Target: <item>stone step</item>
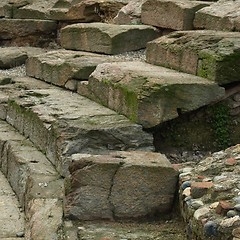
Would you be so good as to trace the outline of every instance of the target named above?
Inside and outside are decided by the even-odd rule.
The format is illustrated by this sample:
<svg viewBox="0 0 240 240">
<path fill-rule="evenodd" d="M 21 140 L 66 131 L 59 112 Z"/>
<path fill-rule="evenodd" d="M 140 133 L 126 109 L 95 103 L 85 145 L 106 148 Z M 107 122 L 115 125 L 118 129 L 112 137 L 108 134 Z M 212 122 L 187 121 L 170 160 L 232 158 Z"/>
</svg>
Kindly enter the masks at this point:
<svg viewBox="0 0 240 240">
<path fill-rule="evenodd" d="M 0 68 L 3 69 L 7 69 L 15 67 L 20 65 L 25 64 L 26 60 L 31 56 L 34 56 L 43 53 L 47 52 L 47 50 L 45 49 L 33 47 L 4 47 L 0 48 Z"/>
<path fill-rule="evenodd" d="M 0 165 L 3 172 L 18 198 L 20 206 L 23 210 L 22 212 L 16 207 L 16 203 L 10 198 L 6 204 L 9 207 L 4 206 L 1 216 L 9 214 L 8 210 L 13 216 L 4 220 L 7 222 L 1 224 L 0 238 L 2 236 L 2 230 L 7 225 L 6 232 L 9 230 L 14 231 L 10 237 L 24 236 L 28 239 L 36 240 L 45 239 L 60 239 L 61 231 L 63 231 L 63 205 L 64 187 L 63 180 L 52 165 L 44 155 L 35 148 L 31 142 L 17 132 L 14 128 L 4 121 L 0 120 Z M 25 212 L 26 225 L 24 229 L 23 212 Z M 12 217 L 14 222 L 9 221 Z M 18 214 L 14 213 L 18 210 Z M 0 223 L 2 218 L 0 216 Z M 13 230 L 10 229 L 11 226 Z"/>
<path fill-rule="evenodd" d="M 194 21 L 194 25 L 195 29 L 207 29 L 211 30 L 228 31 L 240 31 L 240 10 L 239 12 L 240 5 L 240 1 L 220 1 L 215 3 L 196 12 L 196 13 Z"/>
<path fill-rule="evenodd" d="M 90 76 L 88 84 L 79 89 L 80 94 L 84 94 L 88 97 L 120 113 L 125 115 L 133 121 L 142 125 L 146 128 L 150 128 L 156 126 L 165 121 L 178 117 L 179 114 L 193 110 L 222 98 L 224 95 L 224 89 L 218 86 L 217 84 L 200 77 L 184 73 L 180 73 L 173 70 L 148 64 L 143 62 L 122 62 L 118 63 L 106 63 L 98 65 L 96 69 Z"/>
<path fill-rule="evenodd" d="M 193 24 L 195 13 L 200 9 L 210 5 L 212 3 L 206 2 L 197 1 L 181 0 L 148 0 L 143 3 L 142 7 L 142 11 L 141 18 L 142 23 L 163 28 L 171 29 L 176 30 L 189 30 L 193 29 Z"/>
<path fill-rule="evenodd" d="M 217 31 L 208 31 L 179 31 L 159 38 L 151 42 L 147 46 L 147 51 L 146 56 L 147 62 L 153 64 L 175 69 L 184 72 L 200 76 L 216 82 L 221 85 L 239 81 L 240 67 L 240 33 L 236 32 L 232 33 Z"/>
<path fill-rule="evenodd" d="M 132 60 L 134 57 L 134 52 L 130 53 L 131 57 L 123 55 L 108 56 L 86 52 L 65 50 L 58 50 L 52 51 L 35 56 L 29 57 L 26 63 L 26 74 L 31 77 L 34 77 L 52 84 L 67 88 L 73 91 L 77 91 L 78 85 L 82 86 L 82 81 L 87 81 L 90 74 L 94 71 L 98 64 L 107 62 L 111 62 Z M 138 53 L 139 55 L 134 58 L 138 59 L 144 54 Z"/>
<path fill-rule="evenodd" d="M 43 20 L 37 19 L 39 20 L 27 19 L 0 19 L 0 46 L 26 46 L 45 47 L 55 40 L 57 33 L 57 24 L 55 21 L 47 20 Z"/>
<path fill-rule="evenodd" d="M 66 49 L 72 50 L 76 50 L 109 54 L 116 54 L 129 51 L 138 50 L 146 47 L 146 43 L 156 38 L 159 34 L 156 28 L 150 26 L 144 25 L 118 25 L 103 23 L 81 23 L 69 25 L 61 29 L 60 34 L 60 42 L 62 47 Z"/>
<path fill-rule="evenodd" d="M 24 214 L 22 209 L 18 202 L 16 195 L 13 191 L 7 180 L 4 175 L 0 172 L 0 203 L 1 201 L 0 208 L 1 213 L 0 218 L 0 239 L 18 240 L 20 239 L 24 240 L 25 230 L 25 223 Z"/>
<path fill-rule="evenodd" d="M 168 213 L 171 212 L 175 193 L 175 188 L 178 177 L 178 172 L 173 168 L 171 164 L 165 156 L 158 153 L 138 151 L 124 152 L 126 151 L 119 151 L 104 155 L 78 154 L 72 155 L 72 159 L 70 167 L 70 174 L 67 181 L 69 190 L 67 188 L 66 201 L 66 214 L 71 218 L 82 220 L 109 219 L 107 220 L 130 219 L 139 220 L 155 216 L 162 217 Z M 166 184 L 169 187 L 165 188 Z"/>
<path fill-rule="evenodd" d="M 138 149 L 147 150 L 153 149 L 153 140 L 151 135 L 143 131 L 141 126 L 133 123 L 125 117 L 86 98 L 74 93 L 57 88 L 32 78 L 14 78 L 14 84 L 4 85 L 1 89 L 1 96 L 3 96 L 1 107 L 3 113 L 3 117 L 23 134 L 31 140 L 50 160 L 62 175 L 68 174 L 68 162 L 66 158 L 74 153 L 95 153 L 106 152 L 112 150 L 134 150 Z"/>
</svg>

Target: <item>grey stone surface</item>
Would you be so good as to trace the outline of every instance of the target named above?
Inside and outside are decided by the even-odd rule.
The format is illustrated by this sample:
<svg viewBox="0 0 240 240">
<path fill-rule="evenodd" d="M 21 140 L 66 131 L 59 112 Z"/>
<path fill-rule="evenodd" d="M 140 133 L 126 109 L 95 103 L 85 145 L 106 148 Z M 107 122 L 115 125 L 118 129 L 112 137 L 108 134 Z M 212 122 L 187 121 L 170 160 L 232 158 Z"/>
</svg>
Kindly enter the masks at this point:
<svg viewBox="0 0 240 240">
<path fill-rule="evenodd" d="M 141 22 L 141 12 L 143 1 L 144 0 L 131 0 L 126 6 L 122 7 L 116 16 L 114 17 L 113 22 L 116 24 L 140 24 Z"/>
<path fill-rule="evenodd" d="M 147 42 L 152 40 L 159 36 L 158 31 L 154 28 L 149 26 L 143 25 L 118 25 L 102 23 L 82 23 L 80 24 L 74 24 L 65 27 L 61 29 L 60 38 L 61 46 L 66 49 L 74 50 L 78 50 L 92 52 L 96 52 L 108 54 L 116 54 L 129 51 L 138 50 L 146 47 Z"/>
<path fill-rule="evenodd" d="M 109 22 L 116 16 L 118 11 L 126 4 L 124 1 L 114 0 L 82 0 L 84 1 L 79 1 L 79 3 L 75 3 L 71 5 L 73 6 L 62 8 L 52 8 L 50 12 L 51 16 L 51 19 L 62 20 L 62 21 L 93 22 Z"/>
<path fill-rule="evenodd" d="M 194 27 L 197 29 L 206 29 L 224 31 L 240 31 L 240 2 L 239 0 L 235 1 L 229 0 L 231 1 L 226 1 L 222 0 L 215 3 L 196 12 L 195 18 L 194 21 Z"/>
<path fill-rule="evenodd" d="M 14 98 L 14 95 L 11 96 L 6 120 L 17 128 L 23 134 L 31 139 L 38 148 L 42 150 L 62 174 L 66 174 L 68 164 L 63 156 L 67 156 L 77 152 L 95 152 L 108 151 L 113 149 L 117 150 L 138 149 L 152 149 L 152 136 L 142 130 L 141 126 L 130 122 L 127 118 L 88 99 L 77 94 L 55 88 L 45 89 L 23 91 L 23 96 Z"/>
<path fill-rule="evenodd" d="M 6 69 L 18 66 L 24 64 L 29 56 L 32 56 L 40 54 L 44 52 L 46 52 L 46 50 L 40 48 L 28 47 L 3 47 L 5 48 L 0 48 L 0 68 Z"/>
<path fill-rule="evenodd" d="M 165 121 L 178 117 L 179 111 L 184 112 L 191 111 L 223 97 L 224 93 L 224 89 L 212 82 L 202 78 L 187 74 L 177 72 L 173 70 L 140 62 L 123 62 L 119 63 L 110 63 L 100 64 L 90 76 L 89 80 L 88 89 L 85 93 L 89 97 L 114 110 L 129 117 L 133 121 L 143 125 L 146 128 L 153 127 Z"/>
<path fill-rule="evenodd" d="M 32 145 L 32 143 L 18 133 L 15 129 L 5 122 L 1 120 L 0 124 L 1 168 L 19 200 L 19 207 L 25 210 L 26 216 L 26 239 L 46 239 L 50 236 L 51 239 L 63 239 L 57 236 L 63 227 L 62 224 L 63 209 L 62 202 L 64 195 L 64 188 L 63 179 L 61 178 L 47 158 Z M 9 203 L 5 204 L 6 212 L 12 210 L 9 205 L 15 205 L 9 199 Z M 23 232 L 24 234 L 24 227 L 13 234 L 8 236 L 14 237 Z M 15 220 L 13 223 L 9 222 L 9 230 L 15 224 L 17 229 L 19 223 Z M 6 220 L 1 213 L 0 221 Z M 0 237 L 2 232 L 0 230 Z"/>
<path fill-rule="evenodd" d="M 189 30 L 193 29 L 193 23 L 195 12 L 204 7 L 208 6 L 210 3 L 198 1 L 178 0 L 148 0 L 143 3 L 142 7 L 142 11 L 141 18 L 142 23 L 154 26 L 176 30 Z"/>
<path fill-rule="evenodd" d="M 151 42 L 147 46 L 146 58 L 148 63 L 159 65 L 200 76 L 219 83 L 220 85 L 238 81 L 239 77 L 240 55 L 239 56 L 240 44 L 240 33 L 235 32 L 229 33 L 228 32 L 199 30 L 200 31 L 179 31 L 157 39 Z"/>
<path fill-rule="evenodd" d="M 72 157 L 72 163 L 70 166 L 69 186 L 70 190 L 67 196 L 66 212 L 72 217 L 75 217 L 81 220 L 112 219 L 139 219 L 155 215 L 156 214 L 163 215 L 171 210 L 173 202 L 177 177 L 178 173 L 172 167 L 170 163 L 165 156 L 158 153 L 144 152 L 122 152 L 113 152 L 108 155 L 94 155 L 74 154 Z M 165 188 L 166 184 L 170 187 Z"/>
<path fill-rule="evenodd" d="M 0 220 L 0 224 L 1 228 L 0 233 L 0 238 L 3 239 L 11 239 L 11 238 L 15 239 L 17 233 L 22 232 L 24 233 L 25 224 L 24 215 L 20 208 L 17 198 L 15 194 L 12 190 L 7 180 L 1 172 L 0 173 L 0 183 L 1 181 L 0 188 L 0 213 L 1 211 Z"/>
<path fill-rule="evenodd" d="M 0 40 L 1 46 L 37 46 L 39 47 L 48 45 L 56 36 L 57 26 L 56 22 L 48 20 L 43 20 L 37 19 L 39 20 L 25 19 L 0 19 Z"/>
<path fill-rule="evenodd" d="M 26 239 L 54 239 L 59 240 L 63 239 L 61 231 L 62 226 L 63 222 L 62 221 L 63 216 L 62 207 L 63 209 L 62 202 L 58 199 L 50 199 L 41 198 L 37 199 L 30 201 L 27 207 L 27 224 Z"/>
<path fill-rule="evenodd" d="M 28 76 L 34 77 L 56 85 L 61 86 L 65 86 L 68 81 L 72 79 L 83 80 L 87 80 L 89 76 L 95 69 L 97 65 L 101 63 L 107 62 L 120 61 L 117 59 L 113 59 L 107 56 L 78 51 L 60 50 L 55 51 L 51 51 L 37 56 L 30 57 L 27 61 L 26 68 L 26 72 Z M 76 91 L 76 83 L 75 86 L 69 87 Z"/>
</svg>

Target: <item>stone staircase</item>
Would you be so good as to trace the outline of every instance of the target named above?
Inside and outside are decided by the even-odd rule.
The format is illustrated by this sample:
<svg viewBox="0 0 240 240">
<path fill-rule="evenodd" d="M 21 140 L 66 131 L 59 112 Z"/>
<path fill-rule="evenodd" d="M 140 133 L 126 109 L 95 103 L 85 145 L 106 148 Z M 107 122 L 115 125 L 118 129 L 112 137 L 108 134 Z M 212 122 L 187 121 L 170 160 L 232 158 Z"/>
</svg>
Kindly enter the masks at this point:
<svg viewBox="0 0 240 240">
<path fill-rule="evenodd" d="M 199 169 L 195 162 L 173 166 L 164 155 L 154 152 L 153 137 L 149 130 L 159 127 L 163 123 L 179 117 L 184 114 L 222 100 L 239 81 L 239 32 L 221 32 L 227 29 L 223 27 L 215 31 L 185 31 L 198 28 L 201 16 L 208 9 L 218 9 L 220 3 L 185 1 L 146 0 L 142 7 L 141 22 L 149 25 L 115 25 L 106 22 L 127 3 L 115 1 L 79 1 L 63 0 L 39 1 L 18 1 L 11 0 L 0 3 L 0 46 L 0 65 L 1 69 L 13 69 L 13 73 L 3 70 L 0 76 L 0 162 L 3 189 L 0 196 L 4 205 L 0 235 L 1 239 L 30 239 L 35 240 L 72 239 L 121 240 L 121 234 L 108 236 L 104 233 L 91 235 L 91 224 L 86 227 L 87 221 L 113 222 L 144 221 L 151 219 L 169 217 L 175 203 L 178 177 L 180 171 L 180 184 L 179 198 L 181 214 L 187 223 L 187 231 L 185 236 L 181 235 L 179 239 L 240 239 L 239 232 L 240 221 L 237 179 L 239 163 L 238 148 L 234 149 L 234 154 L 224 155 L 235 159 L 235 161 L 226 160 L 223 165 L 224 175 L 227 171 L 234 172 L 231 179 L 228 175 L 228 181 L 233 181 L 229 195 L 220 194 L 216 197 L 217 188 L 222 184 L 219 177 L 220 172 L 214 173 L 201 170 L 202 165 L 207 166 L 207 161 L 200 162 Z M 138 50 L 146 47 L 146 63 L 141 59 L 128 59 L 126 52 Z M 133 234 L 129 239 L 161 239 L 167 240 L 169 236 L 156 236 L 149 232 L 149 236 Z M 26 72 L 14 75 L 14 68 L 23 64 L 26 68 Z M 226 30 L 238 30 L 238 20 L 234 18 L 234 27 Z M 209 204 L 209 198 L 214 199 L 217 203 Z M 77 220 L 83 221 L 83 226 L 79 227 Z M 226 209 L 224 201 L 231 202 Z M 169 19 L 169 12 L 175 17 Z M 213 29 L 209 23 L 206 29 Z M 165 36 L 161 35 L 178 30 Z M 224 16 L 230 20 L 233 16 Z"/>
</svg>

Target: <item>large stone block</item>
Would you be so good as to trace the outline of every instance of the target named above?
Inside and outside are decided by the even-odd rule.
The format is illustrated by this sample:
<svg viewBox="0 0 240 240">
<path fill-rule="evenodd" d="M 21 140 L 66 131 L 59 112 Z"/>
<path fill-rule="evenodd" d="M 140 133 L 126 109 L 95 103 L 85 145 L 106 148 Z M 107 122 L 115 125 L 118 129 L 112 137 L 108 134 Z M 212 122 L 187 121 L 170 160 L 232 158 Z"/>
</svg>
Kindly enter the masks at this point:
<svg viewBox="0 0 240 240">
<path fill-rule="evenodd" d="M 0 68 L 6 69 L 9 68 L 15 67 L 21 65 L 25 63 L 29 56 L 32 56 L 37 55 L 41 53 L 46 52 L 46 50 L 40 48 L 28 47 L 8 47 L 4 48 L 0 48 Z"/>
<path fill-rule="evenodd" d="M 173 168 L 165 156 L 158 153 L 144 152 L 114 152 L 108 155 L 90 155 L 77 154 L 73 155 L 70 167 L 71 176 L 69 176 L 69 186 L 70 190 L 67 197 L 66 213 L 71 216 L 83 220 L 106 219 L 139 219 L 153 216 L 157 214 L 161 216 L 170 211 L 173 203 L 174 195 L 176 188 L 176 183 L 178 174 Z"/>
<path fill-rule="evenodd" d="M 189 30 L 193 29 L 193 23 L 195 12 L 204 7 L 208 6 L 209 3 L 199 1 L 177 0 L 148 0 L 143 3 L 142 8 L 142 12 L 141 19 L 142 23 L 163 28 L 178 30 Z"/>
<path fill-rule="evenodd" d="M 187 31 L 177 32 L 164 36 L 153 41 L 148 44 L 146 56 L 147 62 L 153 64 L 175 69 L 184 72 L 189 73 L 203 77 L 221 84 L 227 84 L 233 82 L 239 81 L 240 67 L 240 33 L 233 33 L 214 31 Z"/>
<path fill-rule="evenodd" d="M 138 50 L 146 47 L 146 43 L 154 39 L 159 36 L 158 31 L 154 28 L 149 26 L 143 25 L 118 25 L 102 23 L 82 23 L 80 24 L 73 24 L 65 27 L 61 29 L 60 38 L 61 46 L 66 49 L 75 50 L 79 50 L 91 52 L 96 52 L 108 54 L 115 54 L 129 51 Z"/>
<path fill-rule="evenodd" d="M 34 77 L 59 86 L 64 86 L 69 83 L 69 80 L 76 79 L 80 81 L 83 80 L 87 80 L 89 76 L 95 69 L 97 65 L 101 63 L 117 61 L 117 59 L 113 59 L 107 56 L 84 52 L 76 51 L 60 50 L 56 50 L 58 51 L 53 51 L 36 56 L 31 57 L 27 60 L 26 65 L 26 72 L 28 76 Z M 71 89 L 76 91 L 76 86 Z"/>
<path fill-rule="evenodd" d="M 109 21 L 116 16 L 118 11 L 125 5 L 124 1 L 114 0 L 84 0 L 72 5 L 67 8 L 62 8 L 56 7 L 51 9 L 50 14 L 50 18 L 56 20 L 66 21 L 85 22 L 100 22 Z"/>
<path fill-rule="evenodd" d="M 140 124 L 147 128 L 153 127 L 165 121 L 178 117 L 179 114 L 193 110 L 217 100 L 224 96 L 224 89 L 212 82 L 205 79 L 184 73 L 180 73 L 173 70 L 148 64 L 141 62 L 123 62 L 119 63 L 107 63 L 98 65 L 95 71 L 89 77 L 88 91 L 84 93 L 89 97 L 116 111 L 129 117 L 131 120 Z"/>
<path fill-rule="evenodd" d="M 219 1 L 215 3 L 196 12 L 194 22 L 194 27 L 197 29 L 208 29 L 212 30 L 229 31 L 240 31 L 240 1 L 235 1 L 229 0 L 231 1 Z"/>
<path fill-rule="evenodd" d="M 0 19 L 0 45 L 15 46 L 40 46 L 44 46 L 51 42 L 56 37 L 57 29 L 57 23 L 53 21 L 47 20 L 42 20 L 22 19 Z"/>
<path fill-rule="evenodd" d="M 110 150 L 143 149 L 152 149 L 152 136 L 142 130 L 141 126 L 130 122 L 127 118 L 88 99 L 77 94 L 55 88 L 49 89 L 42 89 L 26 91 L 21 98 L 16 97 L 9 101 L 7 117 L 7 121 L 9 122 L 26 136 L 40 149 L 45 153 L 50 160 L 63 175 L 67 174 L 68 170 L 68 163 L 65 157 L 75 153 L 102 152 Z"/>
</svg>

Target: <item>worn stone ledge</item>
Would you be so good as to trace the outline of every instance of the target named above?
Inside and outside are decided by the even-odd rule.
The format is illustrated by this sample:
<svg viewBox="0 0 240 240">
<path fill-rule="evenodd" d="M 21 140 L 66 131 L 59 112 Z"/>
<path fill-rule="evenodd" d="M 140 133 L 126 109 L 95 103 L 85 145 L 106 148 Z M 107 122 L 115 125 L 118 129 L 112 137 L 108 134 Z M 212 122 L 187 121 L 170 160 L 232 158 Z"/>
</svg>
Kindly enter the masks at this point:
<svg viewBox="0 0 240 240">
<path fill-rule="evenodd" d="M 178 31 L 150 42 L 147 46 L 146 58 L 148 63 L 162 66 L 203 77 L 216 82 L 221 85 L 238 81 L 240 72 L 239 71 L 239 63 L 240 57 L 239 53 L 240 33 L 236 32 L 228 32 L 204 30 L 200 31 Z"/>
<path fill-rule="evenodd" d="M 1 149 L 0 153 L 1 159 L 0 164 L 3 172 L 7 178 L 12 188 L 15 192 L 19 200 L 20 205 L 24 209 L 27 224 L 25 234 L 26 239 L 48 239 L 49 237 L 52 239 L 61 239 L 58 235 L 62 228 L 63 232 L 63 209 L 64 187 L 63 180 L 45 156 L 35 148 L 31 142 L 18 133 L 15 129 L 5 122 L 1 120 L 0 125 L 0 141 Z M 44 229 L 42 226 L 44 223 Z"/>
<path fill-rule="evenodd" d="M 67 174 L 68 163 L 64 161 L 65 157 L 78 152 L 86 153 L 93 152 L 104 152 L 114 150 L 153 149 L 152 136 L 142 130 L 141 126 L 133 123 L 125 117 L 90 100 L 77 94 L 72 93 L 30 78 L 20 78 L 20 84 L 16 78 L 15 83 L 5 87 L 3 92 L 9 90 L 8 104 L 2 103 L 7 111 L 6 116 L 6 120 L 34 143 L 48 158 L 57 168 L 60 173 L 64 175 Z M 19 84 L 23 87 L 33 89 L 31 90 L 23 90 L 19 91 L 14 88 Z"/>
</svg>

